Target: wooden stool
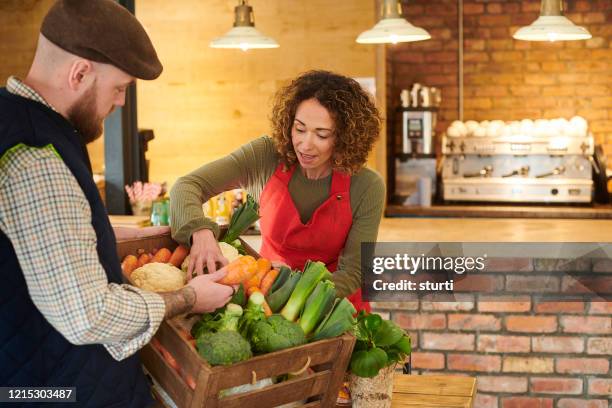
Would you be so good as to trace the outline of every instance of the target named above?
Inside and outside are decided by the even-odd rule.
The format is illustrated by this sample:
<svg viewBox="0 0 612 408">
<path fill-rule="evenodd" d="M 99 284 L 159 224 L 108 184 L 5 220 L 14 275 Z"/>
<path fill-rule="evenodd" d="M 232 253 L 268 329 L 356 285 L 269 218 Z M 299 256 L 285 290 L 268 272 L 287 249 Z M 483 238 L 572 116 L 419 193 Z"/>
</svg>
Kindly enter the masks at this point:
<svg viewBox="0 0 612 408">
<path fill-rule="evenodd" d="M 408 375 L 396 373 L 394 380 L 394 384 L 392 402 L 392 407 L 396 408 L 405 407 L 437 408 L 441 407 L 452 408 L 472 408 L 476 387 L 476 379 L 471 377 L 444 375 Z"/>
</svg>

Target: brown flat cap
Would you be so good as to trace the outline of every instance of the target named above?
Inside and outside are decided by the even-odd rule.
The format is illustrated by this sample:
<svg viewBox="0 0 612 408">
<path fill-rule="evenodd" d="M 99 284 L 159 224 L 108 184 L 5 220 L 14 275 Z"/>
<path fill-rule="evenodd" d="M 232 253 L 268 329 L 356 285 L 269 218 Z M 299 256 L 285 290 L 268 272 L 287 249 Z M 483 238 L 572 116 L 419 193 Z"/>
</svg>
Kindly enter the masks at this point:
<svg viewBox="0 0 612 408">
<path fill-rule="evenodd" d="M 41 26 L 41 34 L 54 44 L 71 53 L 93 61 L 110 64 L 139 79 L 151 80 L 157 78 L 161 73 L 163 68 L 149 37 L 136 17 L 125 8 L 112 0 L 58 0 L 48 12 Z"/>
</svg>

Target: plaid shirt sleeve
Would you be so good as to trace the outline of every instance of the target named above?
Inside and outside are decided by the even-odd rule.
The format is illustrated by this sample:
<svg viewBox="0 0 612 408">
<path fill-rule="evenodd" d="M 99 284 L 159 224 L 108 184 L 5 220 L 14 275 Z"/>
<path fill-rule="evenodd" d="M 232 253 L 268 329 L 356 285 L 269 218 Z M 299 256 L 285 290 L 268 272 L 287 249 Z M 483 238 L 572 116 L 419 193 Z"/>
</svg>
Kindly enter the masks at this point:
<svg viewBox="0 0 612 408">
<path fill-rule="evenodd" d="M 115 359 L 120 360 L 129 356 L 148 343 L 163 319 L 166 307 L 160 295 L 130 286 L 109 283 L 96 251 L 96 235 L 91 223 L 91 211 L 88 202 L 70 171 L 51 148 L 35 148 L 20 146 L 9 151 L 0 160 L 0 228 L 9 238 L 14 248 L 33 302 L 50 324 L 72 344 L 86 344 L 101 343 Z"/>
</svg>

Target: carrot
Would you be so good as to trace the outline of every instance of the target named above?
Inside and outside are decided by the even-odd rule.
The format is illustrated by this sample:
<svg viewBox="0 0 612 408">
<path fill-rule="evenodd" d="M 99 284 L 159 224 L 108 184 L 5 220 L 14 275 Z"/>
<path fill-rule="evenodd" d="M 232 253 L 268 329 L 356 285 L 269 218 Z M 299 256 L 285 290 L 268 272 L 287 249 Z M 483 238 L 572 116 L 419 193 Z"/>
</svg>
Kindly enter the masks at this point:
<svg viewBox="0 0 612 408">
<path fill-rule="evenodd" d="M 217 283 L 228 285 L 236 285 L 246 281 L 252 277 L 257 273 L 257 263 L 253 257 L 248 255 L 245 255 L 235 260 L 226 266 L 227 270 L 226 276 Z"/>
<path fill-rule="evenodd" d="M 252 287 L 259 287 L 259 286 L 264 278 L 268 272 L 264 270 L 259 270 L 257 273 L 245 282 L 243 283 L 248 294 L 248 289 Z"/>
<path fill-rule="evenodd" d="M 271 269 L 265 276 L 262 280 L 259 286 L 261 291 L 264 295 L 267 295 L 271 287 L 278 276 L 279 274 L 279 270 L 275 269 Z"/>
<path fill-rule="evenodd" d="M 260 289 L 256 286 L 252 286 L 247 289 L 247 297 L 250 297 L 253 293 L 258 292 L 260 292 Z"/>
<path fill-rule="evenodd" d="M 151 262 L 152 257 L 151 255 L 147 253 L 144 253 L 140 255 L 138 259 L 138 266 L 140 267 L 150 262 Z"/>
<path fill-rule="evenodd" d="M 154 262 L 164 263 L 168 263 L 172 255 L 172 253 L 169 249 L 165 248 L 161 248 L 156 252 L 151 261 Z"/>
<path fill-rule="evenodd" d="M 129 255 L 124 258 L 124 259 L 121 266 L 124 273 L 127 277 L 129 277 L 133 271 L 135 269 L 139 266 L 138 263 L 138 259 L 133 255 Z"/>
<path fill-rule="evenodd" d="M 169 264 L 170 263 L 176 267 L 180 268 L 184 260 L 187 256 L 189 254 L 189 250 L 185 247 L 181 245 L 179 245 L 174 251 L 171 256 L 169 260 Z"/>
<path fill-rule="evenodd" d="M 263 309 L 264 309 L 264 313 L 266 317 L 272 316 L 273 313 L 270 307 L 265 299 L 262 305 Z"/>
<path fill-rule="evenodd" d="M 257 264 L 258 272 L 263 272 L 264 274 L 271 270 L 272 266 L 270 261 L 268 259 L 264 258 L 260 258 L 256 260 Z"/>
</svg>

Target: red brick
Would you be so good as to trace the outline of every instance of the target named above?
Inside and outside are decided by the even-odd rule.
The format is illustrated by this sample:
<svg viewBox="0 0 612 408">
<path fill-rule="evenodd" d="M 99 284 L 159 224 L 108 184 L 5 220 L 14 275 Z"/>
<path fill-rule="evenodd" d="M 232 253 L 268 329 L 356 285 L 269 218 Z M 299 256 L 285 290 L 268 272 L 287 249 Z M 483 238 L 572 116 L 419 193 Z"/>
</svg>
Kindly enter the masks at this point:
<svg viewBox="0 0 612 408">
<path fill-rule="evenodd" d="M 533 357 L 505 357 L 503 363 L 503 372 L 528 373 L 552 373 L 554 367 L 553 358 Z"/>
<path fill-rule="evenodd" d="M 507 27 L 510 25 L 511 17 L 508 15 L 484 15 L 478 18 L 478 22 L 480 26 L 487 27 Z"/>
<path fill-rule="evenodd" d="M 603 314 L 612 315 L 612 302 L 608 302 L 602 301 L 600 302 L 592 301 L 590 307 L 589 314 Z"/>
<path fill-rule="evenodd" d="M 588 386 L 588 395 L 604 395 L 608 396 L 612 395 L 612 379 L 608 378 L 595 378 L 589 379 Z"/>
<path fill-rule="evenodd" d="M 504 13 L 512 15 L 515 14 L 519 14 L 521 9 L 521 7 L 519 3 L 517 3 L 503 2 L 503 9 Z"/>
<path fill-rule="evenodd" d="M 498 14 L 502 13 L 503 9 L 501 4 L 499 3 L 488 3 L 486 9 L 487 9 L 487 13 L 492 14 Z"/>
<path fill-rule="evenodd" d="M 597 355 L 612 355 L 612 337 L 600 337 L 598 338 L 589 338 L 587 341 L 587 353 Z"/>
<path fill-rule="evenodd" d="M 609 360 L 605 358 L 558 358 L 556 364 L 556 370 L 558 373 L 569 374 L 606 374 L 610 368 Z"/>
<path fill-rule="evenodd" d="M 425 61 L 429 63 L 452 63 L 457 61 L 457 52 L 443 51 L 441 52 L 436 52 L 428 53 L 425 57 Z"/>
<path fill-rule="evenodd" d="M 584 339 L 580 337 L 569 337 L 532 337 L 532 346 L 533 352 L 544 353 L 582 353 L 584 350 Z"/>
<path fill-rule="evenodd" d="M 545 86 L 541 88 L 542 95 L 547 96 L 571 96 L 576 94 L 578 87 L 569 85 L 552 85 L 550 86 Z"/>
<path fill-rule="evenodd" d="M 460 350 L 469 351 L 474 350 L 475 340 L 475 335 L 471 334 L 434 333 L 421 333 L 421 346 L 423 349 L 442 350 Z"/>
<path fill-rule="evenodd" d="M 537 377 L 535 378 L 531 378 L 530 382 L 531 392 L 535 393 L 539 393 L 561 395 L 577 395 L 582 393 L 583 383 L 582 379 L 552 378 L 545 378 Z"/>
<path fill-rule="evenodd" d="M 610 317 L 593 317 L 571 316 L 561 316 L 560 325 L 563 332 L 570 333 L 604 334 L 612 334 L 612 322 Z"/>
<path fill-rule="evenodd" d="M 474 401 L 474 408 L 498 408 L 498 397 L 491 395 L 483 394 L 479 393 L 475 396 Z"/>
<path fill-rule="evenodd" d="M 462 353 L 463 354 L 450 354 L 447 356 L 448 368 L 449 370 L 468 371 L 491 372 L 499 372 L 501 368 L 501 358 L 498 356 L 492 356 L 474 355 Z"/>
<path fill-rule="evenodd" d="M 565 276 L 562 280 L 562 292 L 568 294 L 579 294 L 583 293 L 590 294 L 596 291 L 599 294 L 612 294 L 612 280 L 608 277 L 578 276 Z M 608 126 L 612 126 L 612 121 L 602 120 L 594 120 L 590 119 L 591 124 L 599 123 L 604 125 L 603 130 L 608 129 Z M 591 126 L 592 130 L 595 131 L 595 126 Z"/>
<path fill-rule="evenodd" d="M 463 277 L 459 280 L 455 280 L 454 288 L 455 292 L 469 291 L 470 292 L 495 292 L 503 289 L 503 276 L 481 276 L 472 274 Z M 466 109 L 470 108 L 473 109 L 489 109 L 492 105 L 491 98 L 472 98 L 465 101 Z"/>
<path fill-rule="evenodd" d="M 560 280 L 558 277 L 544 276 L 535 276 L 509 275 L 506 278 L 506 290 L 510 292 L 537 293 L 558 292 L 560 287 Z M 574 95 L 573 91 L 570 95 Z"/>
<path fill-rule="evenodd" d="M 497 331 L 501 328 L 501 323 L 500 319 L 492 315 L 477 314 L 449 314 L 448 319 L 448 325 L 449 329 L 453 330 L 472 331 L 476 330 L 491 331 Z"/>
<path fill-rule="evenodd" d="M 431 301 L 421 300 L 421 310 L 426 311 L 470 311 L 474 309 L 474 302 L 469 300 L 451 302 Z"/>
<path fill-rule="evenodd" d="M 474 109 L 490 109 L 492 106 L 492 102 L 491 98 L 485 97 L 466 99 L 465 103 L 466 107 Z M 461 289 L 470 291 L 474 290 L 472 285 L 478 283 L 476 278 L 485 278 L 487 277 L 471 276 L 467 276 L 460 281 L 455 281 L 455 290 L 461 290 Z"/>
<path fill-rule="evenodd" d="M 489 62 L 490 58 L 488 53 L 484 52 L 468 51 L 464 54 L 464 61 L 468 63 L 476 63 Z"/>
<path fill-rule="evenodd" d="M 414 301 L 400 302 L 371 302 L 371 306 L 373 309 L 382 310 L 418 310 L 419 304 L 418 300 Z"/>
<path fill-rule="evenodd" d="M 608 408 L 608 402 L 605 400 L 587 400 L 571 398 L 561 398 L 557 403 L 557 408 Z"/>
<path fill-rule="evenodd" d="M 586 40 L 586 47 L 590 49 L 607 47 L 608 41 L 608 40 L 604 38 L 600 37 L 597 37 Z"/>
<path fill-rule="evenodd" d="M 473 3 L 468 3 L 463 5 L 463 13 L 467 15 L 483 14 L 484 12 L 484 6 L 483 4 Z"/>
<path fill-rule="evenodd" d="M 535 305 L 535 310 L 537 314 L 544 313 L 584 313 L 585 306 L 584 302 L 567 301 L 569 302 L 540 302 Z"/>
<path fill-rule="evenodd" d="M 487 49 L 490 50 L 511 50 L 513 49 L 514 41 L 510 38 L 506 39 L 491 39 L 487 41 Z"/>
<path fill-rule="evenodd" d="M 530 350 L 530 338 L 526 336 L 514 336 L 492 335 L 480 335 L 478 339 L 478 343 L 477 347 L 478 351 L 490 353 L 490 352 L 497 353 L 504 353 L 523 352 L 528 353 Z"/>
<path fill-rule="evenodd" d="M 482 39 L 475 39 L 469 38 L 471 39 L 465 39 L 464 46 L 466 51 L 467 50 L 477 51 L 481 51 L 485 50 L 485 41 Z"/>
<path fill-rule="evenodd" d="M 523 397 L 503 397 L 501 408 L 553 408 L 553 400 L 549 398 Z"/>
<path fill-rule="evenodd" d="M 553 316 L 508 316 L 506 319 L 506 327 L 508 331 L 515 332 L 538 333 L 551 333 L 557 331 L 557 318 Z"/>
<path fill-rule="evenodd" d="M 419 314 L 397 313 L 395 316 L 396 323 L 401 327 L 408 330 L 420 330 L 424 329 L 429 330 L 442 329 L 446 329 L 446 316 L 443 314 Z"/>
<path fill-rule="evenodd" d="M 478 376 L 477 381 L 477 385 L 478 391 L 489 392 L 518 393 L 527 393 L 528 387 L 527 378 L 523 377 L 501 376 Z"/>
<path fill-rule="evenodd" d="M 412 368 L 419 369 L 430 369 L 435 370 L 440 369 L 444 369 L 445 364 L 444 359 L 444 354 L 440 353 L 414 352 L 411 355 L 411 362 Z"/>
<path fill-rule="evenodd" d="M 527 258 L 493 258 L 491 259 L 487 259 L 486 264 L 486 272 L 529 272 L 533 271 L 533 265 L 531 259 Z M 514 85 L 509 88 L 514 88 Z"/>
<path fill-rule="evenodd" d="M 584 23 L 587 24 L 599 23 L 603 23 L 606 21 L 606 17 L 605 13 L 599 12 L 591 12 L 593 13 L 588 13 L 584 14 Z"/>
<path fill-rule="evenodd" d="M 542 62 L 542 63 L 544 69 L 544 62 L 549 61 L 555 61 L 559 60 L 558 54 L 549 50 L 542 51 L 538 50 L 531 50 L 526 53 L 526 60 L 531 61 L 535 61 Z"/>
<path fill-rule="evenodd" d="M 478 303 L 478 310 L 481 312 L 528 312 L 531 308 L 531 301 L 529 297 L 518 297 L 514 298 L 508 297 L 481 297 Z"/>
<path fill-rule="evenodd" d="M 520 51 L 495 51 L 491 53 L 492 60 L 495 62 L 519 62 L 524 60 L 524 53 Z"/>
</svg>

